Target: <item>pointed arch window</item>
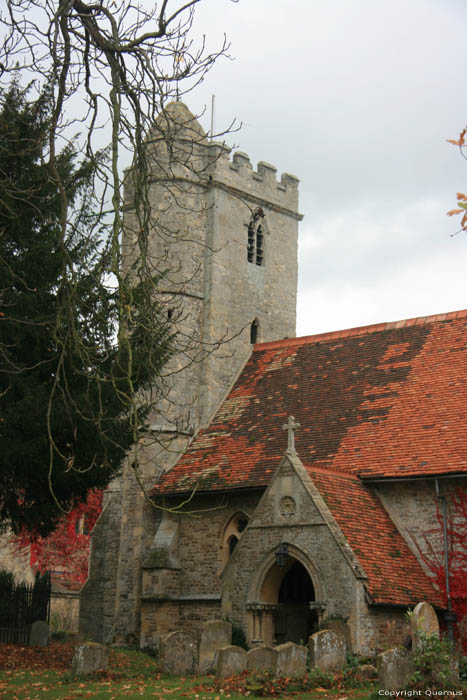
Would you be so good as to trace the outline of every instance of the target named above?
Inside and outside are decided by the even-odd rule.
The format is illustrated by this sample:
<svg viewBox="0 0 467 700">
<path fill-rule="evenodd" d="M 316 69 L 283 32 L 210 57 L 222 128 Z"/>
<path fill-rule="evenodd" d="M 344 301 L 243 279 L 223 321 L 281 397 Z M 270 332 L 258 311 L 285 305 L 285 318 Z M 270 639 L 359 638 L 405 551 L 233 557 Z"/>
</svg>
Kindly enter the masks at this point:
<svg viewBox="0 0 467 700">
<path fill-rule="evenodd" d="M 231 517 L 224 529 L 221 545 L 222 555 L 222 567 L 226 564 L 230 557 L 233 553 L 240 539 L 243 532 L 248 524 L 248 516 L 241 512 Z"/>
<path fill-rule="evenodd" d="M 264 213 L 262 208 L 258 207 L 253 214 L 248 227 L 247 254 L 247 258 L 248 262 L 260 266 L 264 266 L 264 254 L 265 236 Z"/>
</svg>

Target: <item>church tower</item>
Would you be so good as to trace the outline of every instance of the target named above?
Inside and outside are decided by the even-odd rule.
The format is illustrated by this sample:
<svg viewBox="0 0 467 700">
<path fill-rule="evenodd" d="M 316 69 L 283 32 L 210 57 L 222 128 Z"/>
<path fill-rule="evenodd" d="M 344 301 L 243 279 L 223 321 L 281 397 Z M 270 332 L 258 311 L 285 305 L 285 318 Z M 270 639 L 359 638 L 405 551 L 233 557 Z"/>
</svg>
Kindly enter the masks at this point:
<svg viewBox="0 0 467 700">
<path fill-rule="evenodd" d="M 147 139 L 147 161 L 145 171 L 129 170 L 126 175 L 124 265 L 132 266 L 137 232 L 147 226 L 147 255 L 159 280 L 157 288 L 158 300 L 177 333 L 177 352 L 169 362 L 160 408 L 150 419 L 155 438 L 154 445 L 148 446 L 140 478 L 149 489 L 161 473 L 171 468 L 200 426 L 206 425 L 248 358 L 253 344 L 295 336 L 296 312 L 298 212 L 298 179 L 286 173 L 276 180 L 276 167 L 261 161 L 254 170 L 246 153 L 234 152 L 223 143 L 210 141 L 196 119 L 182 102 L 170 103 L 153 124 Z M 94 530 L 89 579 L 81 594 L 80 632 L 101 642 L 139 640 L 142 568 L 161 517 L 146 503 L 128 463 L 121 477 L 108 489 L 103 512 Z M 134 205 L 136 188 L 143 188 L 151 211 L 143 221 Z"/>
</svg>

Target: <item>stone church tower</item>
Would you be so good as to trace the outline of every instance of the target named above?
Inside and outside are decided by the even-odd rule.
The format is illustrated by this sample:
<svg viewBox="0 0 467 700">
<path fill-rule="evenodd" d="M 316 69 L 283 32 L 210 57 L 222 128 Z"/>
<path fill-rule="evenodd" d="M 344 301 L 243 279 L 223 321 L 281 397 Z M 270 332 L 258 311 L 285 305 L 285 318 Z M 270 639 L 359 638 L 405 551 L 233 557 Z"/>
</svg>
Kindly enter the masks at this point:
<svg viewBox="0 0 467 700">
<path fill-rule="evenodd" d="M 124 264 L 132 265 L 135 232 L 142 224 L 134 205 L 134 187 L 143 185 L 152 209 L 149 221 L 144 222 L 148 229 L 148 255 L 159 278 L 158 291 L 163 311 L 177 330 L 178 353 L 171 359 L 160 408 L 150 419 L 155 440 L 146 450 L 139 478 L 149 489 L 161 474 L 173 466 L 199 428 L 206 424 L 244 365 L 254 343 L 295 336 L 297 273 L 298 179 L 285 173 L 276 181 L 276 167 L 261 161 L 254 171 L 246 153 L 236 152 L 230 157 L 230 149 L 223 143 L 209 141 L 200 125 L 184 104 L 176 101 L 160 114 L 147 137 L 148 165 L 145 173 L 128 170 L 126 181 Z M 121 476 L 106 491 L 103 512 L 94 530 L 89 579 L 81 594 L 80 632 L 97 641 L 139 641 L 142 573 L 161 515 L 145 499 L 128 462 Z"/>
</svg>

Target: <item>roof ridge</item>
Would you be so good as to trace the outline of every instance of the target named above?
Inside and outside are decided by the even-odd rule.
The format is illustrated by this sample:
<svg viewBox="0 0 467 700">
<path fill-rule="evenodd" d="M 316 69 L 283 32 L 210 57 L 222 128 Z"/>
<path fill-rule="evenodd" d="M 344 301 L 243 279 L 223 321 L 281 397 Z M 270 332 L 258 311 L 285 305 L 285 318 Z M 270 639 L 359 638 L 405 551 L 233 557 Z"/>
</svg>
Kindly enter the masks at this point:
<svg viewBox="0 0 467 700">
<path fill-rule="evenodd" d="M 291 346 L 296 346 L 329 340 L 364 335 L 376 332 L 395 329 L 417 325 L 424 325 L 440 321 L 450 320 L 467 317 L 467 309 L 438 314 L 417 317 L 396 321 L 373 324 L 335 331 L 327 332 L 311 335 L 292 338 L 286 338 L 278 340 L 255 344 L 253 351 L 263 350 Z"/>
</svg>

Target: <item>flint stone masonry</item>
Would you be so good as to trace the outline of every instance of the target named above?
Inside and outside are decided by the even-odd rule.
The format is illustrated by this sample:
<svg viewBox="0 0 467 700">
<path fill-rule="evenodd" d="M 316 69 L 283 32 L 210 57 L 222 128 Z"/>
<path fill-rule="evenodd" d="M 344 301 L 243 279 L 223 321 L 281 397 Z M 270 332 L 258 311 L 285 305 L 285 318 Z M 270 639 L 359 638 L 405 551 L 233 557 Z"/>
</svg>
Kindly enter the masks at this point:
<svg viewBox="0 0 467 700">
<path fill-rule="evenodd" d="M 296 678 L 301 677 L 306 673 L 307 653 L 306 647 L 291 642 L 287 642 L 274 648 L 277 653 L 277 677 L 289 677 Z"/>
<path fill-rule="evenodd" d="M 160 642 L 160 659 L 163 671 L 171 675 L 191 675 L 196 672 L 198 664 L 198 651 L 196 639 L 192 634 L 182 631 L 175 631 L 163 636 Z"/>
<path fill-rule="evenodd" d="M 108 666 L 109 652 L 109 648 L 98 643 L 89 642 L 76 647 L 72 662 L 72 675 L 78 677 L 90 675 L 102 670 L 106 670 Z"/>
<path fill-rule="evenodd" d="M 216 673 L 216 679 L 223 679 L 231 676 L 240 674 L 246 669 L 247 657 L 247 652 L 239 646 L 228 646 L 227 647 L 221 648 L 218 653 Z"/>
<path fill-rule="evenodd" d="M 49 625 L 44 621 L 37 621 L 31 624 L 30 638 L 30 642 L 29 642 L 31 646 L 47 646 L 49 641 Z"/>
<path fill-rule="evenodd" d="M 203 624 L 199 632 L 199 674 L 209 673 L 215 669 L 216 657 L 219 649 L 231 645 L 232 639 L 232 627 L 231 623 L 221 620 L 211 620 Z"/>
<path fill-rule="evenodd" d="M 413 649 L 416 649 L 420 643 L 420 633 L 427 635 L 434 635 L 439 638 L 439 624 L 437 616 L 433 606 L 426 602 L 420 602 L 415 607 L 411 616 L 410 621 Z"/>
<path fill-rule="evenodd" d="M 330 672 L 341 670 L 344 666 L 346 662 L 346 647 L 344 635 L 331 630 L 323 630 L 310 636 L 309 641 L 310 665 L 318 668 L 323 671 Z"/>
<path fill-rule="evenodd" d="M 327 629 L 331 630 L 335 632 L 339 635 L 344 637 L 345 641 L 346 651 L 348 653 L 352 653 L 352 649 L 351 634 L 350 628 L 348 624 L 340 620 L 330 620 L 324 621 L 321 625 L 321 629 Z"/>
<path fill-rule="evenodd" d="M 266 670 L 275 673 L 277 668 L 278 653 L 277 650 L 266 646 L 260 646 L 250 649 L 247 653 L 247 671 L 260 670 Z"/>
<path fill-rule="evenodd" d="M 377 667 L 379 683 L 382 690 L 393 691 L 401 690 L 405 688 L 414 669 L 412 661 L 407 651 L 402 648 L 394 648 L 381 653 L 377 657 Z"/>
</svg>

